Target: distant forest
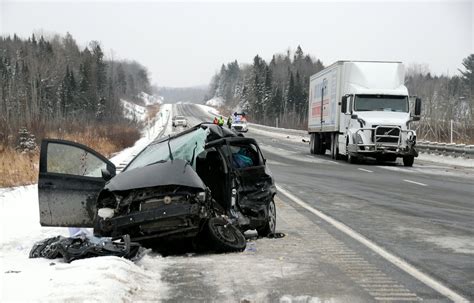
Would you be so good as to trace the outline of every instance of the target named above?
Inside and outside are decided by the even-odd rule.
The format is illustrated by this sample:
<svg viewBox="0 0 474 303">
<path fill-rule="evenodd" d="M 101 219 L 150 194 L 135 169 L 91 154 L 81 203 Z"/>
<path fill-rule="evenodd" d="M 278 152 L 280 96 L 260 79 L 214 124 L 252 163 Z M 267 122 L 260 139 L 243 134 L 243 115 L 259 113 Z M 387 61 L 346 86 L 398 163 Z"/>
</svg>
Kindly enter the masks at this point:
<svg viewBox="0 0 474 303">
<path fill-rule="evenodd" d="M 310 76 L 324 69 L 325 65 L 317 58 L 303 52 L 299 45 L 293 55 L 290 51 L 282 54 L 275 54 L 268 63 L 257 54 L 254 58 L 252 64 L 240 64 L 236 61 L 221 65 L 220 71 L 212 78 L 207 97 L 221 97 L 226 101 L 225 106 L 232 110 L 238 108 L 248 112 L 254 122 L 275 126 L 278 119 L 280 127 L 307 129 L 308 86 Z M 448 141 L 450 120 L 454 121 L 455 139 L 461 142 L 472 142 L 474 135 L 474 127 L 473 123 L 474 113 L 474 55 L 470 54 L 460 64 L 460 75 L 448 76 L 444 75 L 440 76 L 432 75 L 427 67 L 423 65 L 413 65 L 408 67 L 406 73 L 406 84 L 411 95 L 415 95 L 421 97 L 423 101 L 423 110 L 422 119 L 416 126 L 420 138 L 442 141 Z"/>
<path fill-rule="evenodd" d="M 40 134 L 50 129 L 63 128 L 76 121 L 83 125 L 98 123 L 124 121 L 120 98 L 135 100 L 140 92 L 150 92 L 150 84 L 147 69 L 137 62 L 106 60 L 100 43 L 93 41 L 86 47 L 81 49 L 69 33 L 62 37 L 58 35 L 48 38 L 33 35 L 25 40 L 16 35 L 0 37 L 0 144 L 7 145 L 15 144 L 17 131 L 21 128 Z"/>
</svg>

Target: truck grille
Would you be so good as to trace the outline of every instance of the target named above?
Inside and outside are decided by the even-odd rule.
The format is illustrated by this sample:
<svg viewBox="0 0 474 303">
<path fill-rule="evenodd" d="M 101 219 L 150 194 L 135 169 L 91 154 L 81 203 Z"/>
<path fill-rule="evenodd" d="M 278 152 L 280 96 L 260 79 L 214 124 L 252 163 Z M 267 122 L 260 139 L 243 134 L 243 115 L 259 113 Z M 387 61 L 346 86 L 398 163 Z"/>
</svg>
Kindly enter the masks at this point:
<svg viewBox="0 0 474 303">
<path fill-rule="evenodd" d="M 398 143 L 400 134 L 400 128 L 396 126 L 389 126 L 377 127 L 376 125 L 372 126 L 377 129 L 373 132 L 375 133 L 375 138 L 372 140 L 376 143 Z"/>
</svg>

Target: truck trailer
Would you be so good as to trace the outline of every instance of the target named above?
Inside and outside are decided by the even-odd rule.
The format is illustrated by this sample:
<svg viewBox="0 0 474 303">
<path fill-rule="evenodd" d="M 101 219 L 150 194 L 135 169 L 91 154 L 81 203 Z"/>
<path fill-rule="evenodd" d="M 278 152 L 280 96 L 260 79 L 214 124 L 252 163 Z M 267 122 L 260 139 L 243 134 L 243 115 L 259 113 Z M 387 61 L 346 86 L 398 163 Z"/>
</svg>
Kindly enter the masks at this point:
<svg viewBox="0 0 474 303">
<path fill-rule="evenodd" d="M 403 158 L 404 166 L 412 166 L 418 154 L 415 147 L 416 143 L 416 132 L 410 128 L 412 122 L 420 119 L 421 107 L 421 99 L 414 97 L 410 97 L 404 82 L 404 67 L 401 62 L 385 61 L 339 61 L 310 77 L 309 95 L 308 132 L 310 136 L 310 153 L 315 154 L 325 154 L 329 149 L 333 160 L 345 156 L 350 163 L 356 163 L 360 159 L 367 157 L 374 158 L 378 161 L 395 161 L 399 157 Z M 415 105 L 411 113 L 411 104 Z"/>
</svg>

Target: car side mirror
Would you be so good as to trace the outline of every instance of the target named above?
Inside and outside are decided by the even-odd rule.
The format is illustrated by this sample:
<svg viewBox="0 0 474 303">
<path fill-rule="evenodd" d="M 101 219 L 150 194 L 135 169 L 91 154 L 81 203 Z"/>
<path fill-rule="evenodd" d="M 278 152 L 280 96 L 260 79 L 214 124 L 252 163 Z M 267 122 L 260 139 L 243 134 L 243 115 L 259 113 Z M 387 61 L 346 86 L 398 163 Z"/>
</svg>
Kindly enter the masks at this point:
<svg viewBox="0 0 474 303">
<path fill-rule="evenodd" d="M 102 169 L 101 170 L 102 178 L 106 181 L 108 181 L 113 178 L 114 175 L 108 170 L 104 168 Z"/>
<path fill-rule="evenodd" d="M 351 119 L 358 119 L 358 115 L 356 114 L 351 114 Z"/>
<path fill-rule="evenodd" d="M 420 116 L 421 114 L 421 100 L 420 98 L 416 98 L 415 101 L 415 105 L 414 116 Z"/>
</svg>

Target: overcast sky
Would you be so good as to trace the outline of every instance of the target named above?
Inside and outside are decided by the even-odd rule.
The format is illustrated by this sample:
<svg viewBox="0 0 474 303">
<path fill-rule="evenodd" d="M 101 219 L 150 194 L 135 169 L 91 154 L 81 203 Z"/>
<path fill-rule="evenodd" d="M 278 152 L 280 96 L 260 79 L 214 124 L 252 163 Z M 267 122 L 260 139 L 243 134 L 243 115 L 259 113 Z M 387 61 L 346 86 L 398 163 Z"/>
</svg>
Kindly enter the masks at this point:
<svg viewBox="0 0 474 303">
<path fill-rule="evenodd" d="M 188 2 L 175 3 L 167 2 L 80 2 L 65 1 L 45 2 L 12 1 L 0 0 L 0 31 L 3 35 L 16 33 L 24 37 L 40 30 L 63 34 L 70 32 L 83 47 L 91 40 L 99 40 L 108 55 L 113 50 L 116 58 L 137 60 L 149 69 L 153 82 L 161 86 L 189 86 L 206 84 L 221 65 L 235 59 L 242 63 L 251 62 L 256 53 L 269 61 L 274 53 L 283 52 L 300 44 L 304 51 L 322 60 L 325 65 L 341 59 L 384 60 L 400 60 L 406 63 L 424 63 L 436 74 L 456 73 L 463 58 L 474 52 L 474 9 L 473 0 L 461 1 L 414 2 L 410 1 L 388 2 L 304 2 L 294 3 L 270 2 L 252 3 L 210 2 L 206 3 Z"/>
</svg>

